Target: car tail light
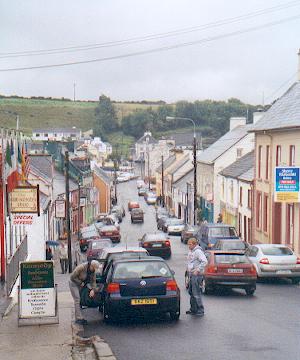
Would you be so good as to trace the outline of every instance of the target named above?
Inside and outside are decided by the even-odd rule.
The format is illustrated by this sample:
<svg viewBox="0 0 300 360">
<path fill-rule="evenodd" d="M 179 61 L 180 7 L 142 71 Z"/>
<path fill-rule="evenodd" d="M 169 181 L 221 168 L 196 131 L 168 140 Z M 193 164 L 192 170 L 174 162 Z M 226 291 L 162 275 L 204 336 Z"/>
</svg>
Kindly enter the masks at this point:
<svg viewBox="0 0 300 360">
<path fill-rule="evenodd" d="M 207 273 L 216 273 L 217 271 L 217 266 L 211 265 L 209 265 L 207 269 Z"/>
<path fill-rule="evenodd" d="M 119 283 L 110 283 L 107 288 L 107 293 L 111 294 L 114 293 L 119 293 L 120 291 L 120 287 Z"/>
<path fill-rule="evenodd" d="M 166 282 L 166 290 L 169 291 L 177 291 L 177 284 L 175 280 L 170 280 Z"/>
<path fill-rule="evenodd" d="M 260 263 L 263 264 L 269 264 L 269 260 L 266 258 L 264 258 L 260 260 Z"/>
<path fill-rule="evenodd" d="M 171 245 L 169 240 L 167 240 L 166 242 L 165 240 L 165 245 L 168 247 L 172 246 Z"/>
<path fill-rule="evenodd" d="M 300 264 L 300 258 L 298 256 L 297 259 L 296 264 Z"/>
<path fill-rule="evenodd" d="M 149 247 L 150 244 L 148 242 L 144 242 L 143 245 L 145 247 Z"/>
</svg>

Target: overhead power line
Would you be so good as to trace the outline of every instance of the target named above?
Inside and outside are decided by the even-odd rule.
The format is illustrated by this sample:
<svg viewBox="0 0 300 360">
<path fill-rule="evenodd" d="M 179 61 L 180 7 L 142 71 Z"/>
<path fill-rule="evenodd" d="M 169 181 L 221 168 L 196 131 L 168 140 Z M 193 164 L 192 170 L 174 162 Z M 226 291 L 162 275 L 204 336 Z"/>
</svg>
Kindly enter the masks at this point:
<svg viewBox="0 0 300 360">
<path fill-rule="evenodd" d="M 124 54 L 112 56 L 93 59 L 63 63 L 42 65 L 23 67 L 12 68 L 0 69 L 0 72 L 22 71 L 27 70 L 40 69 L 60 67 L 69 66 L 92 63 L 109 61 L 114 60 L 133 57 L 137 56 L 166 51 L 174 49 L 186 47 L 195 45 L 200 44 L 204 44 L 210 42 L 243 34 L 274 26 L 287 22 L 299 19 L 300 17 L 300 13 L 298 15 L 280 20 L 272 22 L 257 26 L 235 31 L 228 33 L 216 36 L 205 38 L 198 40 L 173 45 L 160 47 L 147 50 L 143 50 L 135 52 Z"/>
<path fill-rule="evenodd" d="M 259 10 L 241 15 L 197 26 L 179 29 L 167 32 L 159 33 L 115 41 L 93 44 L 57 48 L 38 50 L 33 50 L 16 52 L 0 53 L 0 59 L 29 56 L 37 56 L 58 54 L 72 52 L 87 51 L 102 48 L 114 47 L 155 40 L 170 37 L 174 37 L 176 36 L 222 26 L 249 19 L 259 16 L 286 9 L 295 6 L 299 6 L 300 4 L 299 0 L 281 4 L 276 6 Z"/>
</svg>

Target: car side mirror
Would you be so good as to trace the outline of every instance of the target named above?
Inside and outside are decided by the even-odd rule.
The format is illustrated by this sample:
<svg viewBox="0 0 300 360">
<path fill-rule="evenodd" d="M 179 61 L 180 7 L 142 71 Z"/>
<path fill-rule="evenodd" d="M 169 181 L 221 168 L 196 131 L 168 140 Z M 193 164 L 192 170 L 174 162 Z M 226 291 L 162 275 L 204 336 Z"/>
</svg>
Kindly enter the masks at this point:
<svg viewBox="0 0 300 360">
<path fill-rule="evenodd" d="M 174 275 L 175 275 L 175 271 L 173 270 L 171 270 L 171 274 Z"/>
</svg>

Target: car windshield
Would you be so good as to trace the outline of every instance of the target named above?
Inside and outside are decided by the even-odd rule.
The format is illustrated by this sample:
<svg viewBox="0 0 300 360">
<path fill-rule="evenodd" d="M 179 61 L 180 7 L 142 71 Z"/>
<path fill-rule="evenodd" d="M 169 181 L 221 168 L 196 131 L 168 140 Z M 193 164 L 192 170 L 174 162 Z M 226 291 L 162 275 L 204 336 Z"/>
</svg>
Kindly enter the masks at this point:
<svg viewBox="0 0 300 360">
<path fill-rule="evenodd" d="M 114 280 L 119 279 L 117 280 L 128 279 L 142 279 L 154 277 L 173 277 L 167 265 L 160 261 L 155 261 L 151 262 L 147 261 L 147 262 L 138 261 L 134 262 L 123 263 L 117 264 L 113 276 Z"/>
<path fill-rule="evenodd" d="M 108 255 L 108 261 L 120 259 L 127 258 L 143 258 L 148 256 L 148 253 L 146 252 L 141 252 L 137 251 L 133 252 L 126 251 L 128 252 L 123 251 L 125 252 L 116 253 L 112 253 Z"/>
<path fill-rule="evenodd" d="M 244 255 L 238 254 L 215 254 L 215 263 L 218 264 L 228 264 L 245 263 L 249 263 L 249 262 L 248 258 Z"/>
<path fill-rule="evenodd" d="M 167 236 L 166 234 L 162 233 L 157 233 L 155 234 L 147 234 L 146 238 L 144 239 L 147 241 L 165 240 L 166 240 Z"/>
<path fill-rule="evenodd" d="M 94 249 L 101 249 L 105 247 L 109 247 L 110 246 L 110 242 L 108 241 L 93 241 L 91 245 L 91 248 Z"/>
<path fill-rule="evenodd" d="M 237 235 L 236 231 L 234 227 L 223 227 L 219 226 L 221 227 L 210 227 L 209 230 L 209 237 L 237 237 Z"/>
<path fill-rule="evenodd" d="M 240 241 L 221 241 L 223 242 L 219 242 L 216 246 L 216 248 L 219 248 L 223 250 L 245 250 L 246 248 L 246 246 L 244 242 Z"/>
<path fill-rule="evenodd" d="M 170 219 L 168 222 L 169 225 L 183 225 L 184 223 L 184 221 L 179 219 L 173 218 L 174 219 Z"/>
<path fill-rule="evenodd" d="M 287 247 L 270 247 L 266 248 L 263 248 L 261 249 L 264 255 L 275 256 L 280 256 L 293 255 L 293 254 L 292 250 Z"/>
</svg>

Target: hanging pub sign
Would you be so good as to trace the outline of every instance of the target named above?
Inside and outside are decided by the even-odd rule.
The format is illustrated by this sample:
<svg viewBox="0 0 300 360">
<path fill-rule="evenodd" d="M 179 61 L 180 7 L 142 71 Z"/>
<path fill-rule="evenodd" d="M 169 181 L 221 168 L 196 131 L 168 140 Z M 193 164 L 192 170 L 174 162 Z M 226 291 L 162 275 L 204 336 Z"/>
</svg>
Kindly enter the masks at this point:
<svg viewBox="0 0 300 360">
<path fill-rule="evenodd" d="M 66 216 L 66 207 L 65 200 L 61 199 L 63 200 L 56 200 L 55 203 L 55 217 L 58 218 L 65 218 Z"/>
<path fill-rule="evenodd" d="M 10 213 L 36 213 L 39 215 L 40 210 L 39 201 L 39 186 L 21 186 L 23 187 L 18 187 L 13 190 L 9 193 L 9 209 Z"/>
<path fill-rule="evenodd" d="M 55 323 L 58 321 L 57 304 L 57 296 L 56 287 L 54 283 L 54 265 L 53 261 L 35 261 L 31 262 L 20 262 L 20 277 L 19 298 L 19 325 L 26 325 L 25 320 L 35 320 L 36 323 L 43 323 L 43 319 L 48 321 L 48 323 Z M 20 323 L 23 319 L 23 323 Z"/>
</svg>

